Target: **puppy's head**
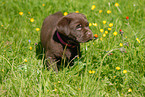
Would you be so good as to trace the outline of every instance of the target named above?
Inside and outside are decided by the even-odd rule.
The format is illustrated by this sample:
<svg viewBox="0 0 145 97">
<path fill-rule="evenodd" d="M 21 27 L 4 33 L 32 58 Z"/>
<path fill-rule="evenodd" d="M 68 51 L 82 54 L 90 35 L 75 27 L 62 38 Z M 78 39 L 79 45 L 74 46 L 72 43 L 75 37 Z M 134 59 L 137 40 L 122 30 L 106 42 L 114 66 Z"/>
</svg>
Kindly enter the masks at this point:
<svg viewBox="0 0 145 97">
<path fill-rule="evenodd" d="M 89 24 L 85 16 L 85 15 L 78 13 L 71 13 L 66 16 L 63 16 L 58 22 L 57 27 L 57 31 L 62 34 L 75 41 L 79 43 L 84 42 L 86 42 L 92 39 L 93 39 L 93 35 L 91 30 L 89 28 Z"/>
</svg>

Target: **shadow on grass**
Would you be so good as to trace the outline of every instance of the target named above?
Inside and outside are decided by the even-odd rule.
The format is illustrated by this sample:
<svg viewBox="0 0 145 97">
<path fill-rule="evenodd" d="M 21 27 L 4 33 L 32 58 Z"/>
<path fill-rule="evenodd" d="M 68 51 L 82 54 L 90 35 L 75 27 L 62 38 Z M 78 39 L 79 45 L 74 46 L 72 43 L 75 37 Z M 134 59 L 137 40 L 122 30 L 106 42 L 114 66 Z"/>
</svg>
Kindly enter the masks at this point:
<svg viewBox="0 0 145 97">
<path fill-rule="evenodd" d="M 41 59 L 39 60 L 45 59 L 44 56 L 44 50 L 40 41 L 37 45 L 36 43 L 36 55 L 37 59 Z"/>
<path fill-rule="evenodd" d="M 38 44 L 35 44 L 36 51 L 35 49 L 36 53 L 36 56 L 37 60 L 42 60 L 43 62 L 44 68 L 48 68 L 47 64 L 46 60 L 47 61 L 45 57 L 45 52 L 43 47 L 42 46 L 41 42 L 38 42 Z M 68 68 L 74 65 L 74 60 L 75 62 L 77 58 L 72 59 L 70 63 L 67 59 L 60 59 L 62 58 L 58 59 L 59 61 L 57 63 L 58 70 L 62 70 L 64 67 L 69 67 Z M 81 56 L 82 55 L 78 56 L 81 57 Z M 70 66 L 68 66 L 68 65 L 69 65 Z"/>
</svg>

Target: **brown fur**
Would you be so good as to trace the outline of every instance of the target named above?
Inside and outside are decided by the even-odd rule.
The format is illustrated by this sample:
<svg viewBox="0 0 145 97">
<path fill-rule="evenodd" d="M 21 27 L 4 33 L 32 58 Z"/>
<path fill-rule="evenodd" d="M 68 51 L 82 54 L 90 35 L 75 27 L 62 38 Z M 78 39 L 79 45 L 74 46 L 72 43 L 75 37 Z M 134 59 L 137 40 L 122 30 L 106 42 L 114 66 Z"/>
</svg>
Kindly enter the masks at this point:
<svg viewBox="0 0 145 97">
<path fill-rule="evenodd" d="M 42 45 L 45 50 L 45 56 L 48 60 L 47 64 L 49 68 L 51 67 L 57 72 L 58 72 L 57 65 L 53 63 L 56 63 L 54 62 L 59 61 L 64 57 L 69 61 L 73 59 L 76 56 L 80 54 L 80 44 L 78 43 L 86 42 L 93 38 L 93 35 L 90 29 L 89 28 L 89 24 L 85 16 L 85 15 L 78 13 L 71 13 L 66 16 L 62 16 L 64 15 L 60 12 L 55 13 L 47 17 L 44 21 L 42 26 L 41 33 L 40 37 Z M 58 38 L 56 34 L 56 32 L 59 32 L 60 35 L 63 40 L 68 44 L 70 44 L 74 46 L 75 47 L 69 47 L 61 43 Z M 79 26 L 80 25 L 82 26 Z"/>
</svg>

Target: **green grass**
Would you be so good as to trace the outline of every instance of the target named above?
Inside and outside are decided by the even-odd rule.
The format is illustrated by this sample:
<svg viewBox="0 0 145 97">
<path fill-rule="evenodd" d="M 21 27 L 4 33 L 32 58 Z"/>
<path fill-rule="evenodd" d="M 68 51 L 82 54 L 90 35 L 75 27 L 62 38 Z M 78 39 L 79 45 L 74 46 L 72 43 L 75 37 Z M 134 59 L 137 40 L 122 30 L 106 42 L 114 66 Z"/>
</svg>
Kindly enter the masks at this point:
<svg viewBox="0 0 145 97">
<path fill-rule="evenodd" d="M 90 0 L 66 0 L 68 1 L 60 0 L 36 0 L 38 1 L 30 0 L 1 0 L 0 3 L 0 50 L 0 97 L 11 96 L 15 97 L 19 96 L 22 97 L 35 96 L 33 97 L 42 96 L 62 96 L 71 97 L 69 96 L 82 97 L 97 97 L 102 96 L 106 97 L 127 96 L 135 96 L 133 97 L 145 96 L 145 33 L 145 15 L 144 17 L 145 10 L 144 6 L 145 2 L 144 0 Z M 82 57 L 78 59 L 75 59 L 75 63 L 73 67 L 69 68 L 63 68 L 63 70 L 59 71 L 58 75 L 51 70 L 49 71 L 45 69 L 44 70 L 43 61 L 37 58 L 36 53 L 36 47 L 34 44 L 40 42 L 40 31 L 36 31 L 36 28 L 41 28 L 44 18 L 51 14 L 52 14 L 58 11 L 69 12 L 67 13 L 78 11 L 86 15 L 89 22 L 92 23 L 97 23 L 96 27 L 92 25 L 90 28 L 94 34 L 98 34 L 99 38 L 97 40 L 86 43 L 82 43 L 81 46 Z M 109 23 L 113 23 L 112 30 L 105 37 L 101 37 L 104 33 L 100 33 L 100 29 L 104 29 L 104 31 L 108 31 Z M 128 42 L 129 46 L 123 45 L 126 52 L 121 52 L 119 44 L 122 43 L 124 44 Z M 121 28 L 124 32 L 123 37 L 119 34 Z M 95 10 L 91 10 L 92 5 L 96 6 Z M 115 3 L 119 3 L 118 8 L 114 6 Z M 111 14 L 107 14 L 107 10 L 111 10 Z M 34 22 L 30 22 L 30 18 L 34 18 Z M 89 73 L 90 69 L 96 72 L 94 73 Z M 118 32 L 116 36 L 113 35 L 114 31 Z M 107 22 L 105 25 L 101 22 L 105 20 Z M 128 70 L 124 75 L 123 70 Z M 19 15 L 19 12 L 23 12 L 23 15 Z M 129 16 L 129 20 L 126 20 L 126 16 Z M 116 70 L 116 67 L 120 67 L 120 70 Z M 103 11 L 102 13 L 99 13 L 99 9 Z M 23 62 L 25 58 L 28 62 Z M 133 91 L 128 92 L 129 88 Z M 137 37 L 140 41 L 140 43 L 136 39 Z M 28 40 L 32 40 L 29 44 Z M 32 46 L 32 50 L 28 49 Z M 43 3 L 46 6 L 42 6 Z"/>
</svg>

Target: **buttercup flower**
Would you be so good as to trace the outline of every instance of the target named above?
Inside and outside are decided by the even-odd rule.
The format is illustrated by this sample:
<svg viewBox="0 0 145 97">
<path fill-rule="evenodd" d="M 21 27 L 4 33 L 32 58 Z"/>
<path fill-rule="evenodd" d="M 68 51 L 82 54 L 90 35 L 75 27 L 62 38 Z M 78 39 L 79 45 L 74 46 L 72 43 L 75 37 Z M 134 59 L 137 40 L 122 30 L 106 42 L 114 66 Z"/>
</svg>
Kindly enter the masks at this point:
<svg viewBox="0 0 145 97">
<path fill-rule="evenodd" d="M 0 26 L 3 27 L 3 25 Z"/>
<path fill-rule="evenodd" d="M 90 69 L 89 73 L 91 74 L 92 72 Z"/>
<path fill-rule="evenodd" d="M 127 70 L 123 70 L 124 75 L 126 72 L 127 74 Z"/>
<path fill-rule="evenodd" d="M 106 37 L 106 34 L 103 34 L 103 37 Z"/>
<path fill-rule="evenodd" d="M 106 21 L 103 21 L 103 24 L 106 24 Z"/>
<path fill-rule="evenodd" d="M 79 13 L 79 11 L 76 11 L 76 13 Z"/>
<path fill-rule="evenodd" d="M 90 71 L 92 70 L 89 71 L 90 74 L 94 74 L 96 72 L 94 70 Z"/>
<path fill-rule="evenodd" d="M 121 68 L 120 67 L 116 67 L 116 70 L 120 70 Z"/>
<path fill-rule="evenodd" d="M 122 43 L 119 44 L 122 48 L 123 44 Z"/>
<path fill-rule="evenodd" d="M 96 34 L 93 36 L 96 38 L 98 38 L 98 35 Z"/>
<path fill-rule="evenodd" d="M 68 13 L 66 12 L 64 12 L 64 16 L 68 15 Z"/>
<path fill-rule="evenodd" d="M 132 89 L 130 88 L 129 87 L 128 92 L 132 92 Z"/>
<path fill-rule="evenodd" d="M 110 31 L 113 29 L 109 28 L 107 29 Z"/>
<path fill-rule="evenodd" d="M 89 26 L 92 26 L 92 23 L 89 23 Z"/>
<path fill-rule="evenodd" d="M 117 34 L 116 30 L 113 34 L 115 37 Z"/>
<path fill-rule="evenodd" d="M 19 12 L 19 15 L 23 15 L 23 12 Z"/>
<path fill-rule="evenodd" d="M 37 28 L 36 27 L 36 31 L 39 31 L 41 29 Z"/>
<path fill-rule="evenodd" d="M 97 7 L 95 5 L 92 5 L 91 10 L 93 10 Z"/>
<path fill-rule="evenodd" d="M 93 23 L 93 26 L 97 26 L 97 23 Z"/>
<path fill-rule="evenodd" d="M 110 22 L 109 27 L 112 27 L 113 25 L 113 23 L 111 23 Z"/>
<path fill-rule="evenodd" d="M 112 12 L 109 10 L 107 10 L 107 13 L 110 14 Z"/>
<path fill-rule="evenodd" d="M 32 50 L 32 47 L 28 48 L 31 50 Z"/>
<path fill-rule="evenodd" d="M 30 14 L 30 12 L 27 13 Z"/>
<path fill-rule="evenodd" d="M 104 30 L 102 29 L 100 29 L 100 31 L 102 34 Z"/>
<path fill-rule="evenodd" d="M 108 31 L 105 31 L 105 34 L 108 34 Z"/>
<path fill-rule="evenodd" d="M 102 10 L 99 10 L 99 13 L 102 13 Z"/>
<path fill-rule="evenodd" d="M 34 18 L 31 18 L 30 21 L 33 22 L 34 22 Z"/>
<path fill-rule="evenodd" d="M 27 59 L 24 59 L 24 62 L 27 62 Z"/>
<path fill-rule="evenodd" d="M 120 5 L 117 3 L 115 3 L 115 6 L 118 7 Z"/>
<path fill-rule="evenodd" d="M 42 4 L 42 6 L 45 6 L 45 4 Z"/>
<path fill-rule="evenodd" d="M 100 40 L 102 41 L 103 39 L 101 36 Z"/>
<path fill-rule="evenodd" d="M 140 42 L 140 41 L 137 37 L 136 39 L 138 42 L 139 44 Z"/>
<path fill-rule="evenodd" d="M 92 74 L 96 73 L 94 72 L 96 71 L 92 70 Z"/>
<path fill-rule="evenodd" d="M 54 90 L 55 91 L 57 91 L 56 87 Z"/>
</svg>

